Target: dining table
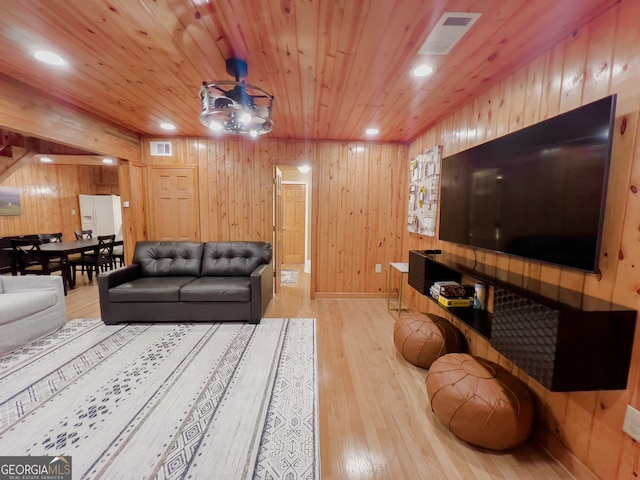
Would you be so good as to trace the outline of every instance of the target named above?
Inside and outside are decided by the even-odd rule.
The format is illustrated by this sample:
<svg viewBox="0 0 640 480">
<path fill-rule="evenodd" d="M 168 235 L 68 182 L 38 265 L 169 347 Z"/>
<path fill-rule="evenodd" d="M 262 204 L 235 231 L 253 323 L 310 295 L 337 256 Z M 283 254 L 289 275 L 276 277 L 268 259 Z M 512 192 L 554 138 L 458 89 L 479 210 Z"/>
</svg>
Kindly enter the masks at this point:
<svg viewBox="0 0 640 480">
<path fill-rule="evenodd" d="M 68 260 L 69 255 L 80 253 L 88 252 L 93 250 L 97 247 L 99 242 L 97 238 L 91 238 L 89 239 L 81 239 L 77 240 L 47 243 L 43 243 L 39 245 L 41 253 L 45 255 L 49 258 L 56 257 L 60 257 L 62 265 L 62 272 L 63 280 L 71 289 L 75 288 L 72 277 Z M 11 271 L 14 276 L 18 273 L 17 263 L 12 250 L 8 252 L 11 258 Z M 114 239 L 114 246 L 123 245 L 123 237 L 119 236 Z"/>
</svg>

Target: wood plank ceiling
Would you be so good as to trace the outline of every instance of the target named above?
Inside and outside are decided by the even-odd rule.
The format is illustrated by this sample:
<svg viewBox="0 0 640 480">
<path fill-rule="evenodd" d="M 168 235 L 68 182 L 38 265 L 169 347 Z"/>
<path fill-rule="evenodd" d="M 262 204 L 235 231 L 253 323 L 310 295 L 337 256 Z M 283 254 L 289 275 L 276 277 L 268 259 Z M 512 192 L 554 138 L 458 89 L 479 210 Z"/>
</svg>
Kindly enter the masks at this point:
<svg viewBox="0 0 640 480">
<path fill-rule="evenodd" d="M 64 103 L 142 135 L 168 136 L 158 123 L 171 122 L 178 126 L 170 135 L 201 137 L 213 135 L 199 123 L 199 87 L 204 80 L 233 80 L 225 71 L 225 60 L 233 55 L 249 62 L 248 83 L 259 86 L 275 96 L 274 117 L 275 127 L 269 138 L 366 141 L 365 128 L 376 125 L 381 131 L 375 140 L 408 142 L 510 73 L 612 5 L 618 0 L 171 0 L 0 0 L 0 43 L 2 73 Z M 477 12 L 483 15 L 451 53 L 445 56 L 418 55 L 418 51 L 444 12 Z M 35 62 L 32 51 L 45 48 L 63 56 L 69 63 L 61 69 Z M 411 67 L 424 60 L 436 66 L 436 74 L 416 80 L 409 73 Z"/>
</svg>

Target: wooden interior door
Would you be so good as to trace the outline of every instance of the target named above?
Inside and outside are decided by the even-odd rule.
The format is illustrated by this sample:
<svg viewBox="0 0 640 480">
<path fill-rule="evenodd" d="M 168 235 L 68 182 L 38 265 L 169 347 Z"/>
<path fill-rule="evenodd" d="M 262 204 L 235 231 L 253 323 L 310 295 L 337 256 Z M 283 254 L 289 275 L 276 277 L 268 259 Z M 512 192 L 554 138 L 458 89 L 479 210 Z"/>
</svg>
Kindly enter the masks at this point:
<svg viewBox="0 0 640 480">
<path fill-rule="evenodd" d="M 199 241 L 198 226 L 199 212 L 196 194 L 197 190 L 196 172 L 194 168 L 164 167 L 150 167 L 150 174 L 151 191 L 149 200 L 151 216 L 150 214 L 151 240 L 184 240 Z"/>
<path fill-rule="evenodd" d="M 285 184 L 282 189 L 283 195 L 283 228 L 284 232 L 283 259 L 283 263 L 303 264 L 305 260 L 304 256 L 305 250 L 306 191 L 306 186 L 303 184 Z"/>
<path fill-rule="evenodd" d="M 274 248 L 274 276 L 275 294 L 279 293 L 281 277 L 282 253 L 282 241 L 283 237 L 282 224 L 282 172 L 278 167 L 274 167 L 274 216 L 273 214 L 274 228 L 273 242 Z"/>
</svg>

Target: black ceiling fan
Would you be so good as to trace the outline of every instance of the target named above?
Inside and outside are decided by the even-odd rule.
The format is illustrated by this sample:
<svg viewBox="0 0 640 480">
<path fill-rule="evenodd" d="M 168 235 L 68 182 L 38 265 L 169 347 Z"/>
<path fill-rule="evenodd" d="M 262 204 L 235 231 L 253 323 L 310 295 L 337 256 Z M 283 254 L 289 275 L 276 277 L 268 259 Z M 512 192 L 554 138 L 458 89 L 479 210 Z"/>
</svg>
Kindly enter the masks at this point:
<svg viewBox="0 0 640 480">
<path fill-rule="evenodd" d="M 199 121 L 212 130 L 235 134 L 247 134 L 255 137 L 269 132 L 273 129 L 272 110 L 274 97 L 261 88 L 246 83 L 243 79 L 247 76 L 248 68 L 246 61 L 236 58 L 226 59 L 226 72 L 235 77 L 235 81 L 225 80 L 210 82 L 203 82 L 200 92 L 202 103 L 202 110 Z"/>
</svg>

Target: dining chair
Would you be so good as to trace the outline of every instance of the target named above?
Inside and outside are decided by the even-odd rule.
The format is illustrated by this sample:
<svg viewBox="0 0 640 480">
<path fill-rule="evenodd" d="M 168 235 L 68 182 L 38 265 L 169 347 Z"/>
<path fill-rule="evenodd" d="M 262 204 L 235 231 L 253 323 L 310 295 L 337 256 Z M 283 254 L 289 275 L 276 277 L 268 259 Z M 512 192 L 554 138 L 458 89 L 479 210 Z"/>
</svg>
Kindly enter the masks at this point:
<svg viewBox="0 0 640 480">
<path fill-rule="evenodd" d="M 12 249 L 11 238 L 9 237 L 2 237 L 0 240 L 0 274 L 4 273 L 8 273 L 12 271 L 12 265 L 10 253 L 9 249 Z"/>
<path fill-rule="evenodd" d="M 64 293 L 67 293 L 67 280 L 64 274 L 63 265 L 60 260 L 53 260 L 39 250 L 43 240 L 37 239 L 11 239 L 14 258 L 16 262 L 18 272 L 22 275 L 34 274 L 35 275 L 48 275 L 59 270 L 63 276 Z"/>
<path fill-rule="evenodd" d="M 74 231 L 75 236 L 76 240 L 87 239 L 92 239 L 92 233 L 93 233 L 91 229 L 87 229 L 89 230 L 78 230 Z"/>
<path fill-rule="evenodd" d="M 117 245 L 119 246 L 114 246 L 113 253 L 113 268 L 117 267 L 116 266 L 116 261 L 119 261 L 119 266 L 121 267 L 125 265 L 124 254 L 124 247 L 121 245 Z"/>
<path fill-rule="evenodd" d="M 44 243 L 61 243 L 63 234 L 60 231 L 59 233 L 43 234 L 37 234 L 38 238 Z M 49 257 L 49 261 L 62 261 L 62 259 L 59 255 L 55 257 Z"/>
<path fill-rule="evenodd" d="M 60 231 L 59 233 L 43 234 L 38 234 L 38 238 L 43 242 L 41 243 L 58 243 L 62 242 L 62 237 L 63 235 Z"/>
<path fill-rule="evenodd" d="M 68 259 L 68 263 L 72 273 L 73 283 L 75 285 L 77 274 L 77 266 L 86 268 L 89 281 L 93 282 L 93 272 L 97 276 L 100 271 L 105 271 L 113 268 L 113 252 L 115 235 L 97 236 L 98 244 L 91 253 L 84 253 L 82 257 L 78 259 Z"/>
<path fill-rule="evenodd" d="M 89 239 L 93 239 L 92 235 L 93 233 L 91 229 L 87 229 L 85 230 L 75 230 L 74 233 L 76 240 Z M 68 260 L 76 261 L 82 258 L 86 253 L 78 253 L 76 254 L 69 255 Z M 81 263 L 81 274 L 84 274 L 85 270 L 85 265 Z M 75 276 L 74 279 L 75 282 Z"/>
<path fill-rule="evenodd" d="M 12 260 L 12 255 L 13 255 L 11 239 L 37 239 L 39 238 L 37 234 L 29 234 L 25 235 L 19 235 L 7 236 L 0 240 L 4 254 L 6 254 L 6 257 L 4 257 L 4 262 L 7 263 L 8 261 L 8 271 L 13 272 L 13 267 L 14 263 Z M 0 268 L 0 273 L 7 273 L 6 269 Z M 4 250 L 8 248 L 10 250 Z"/>
</svg>

